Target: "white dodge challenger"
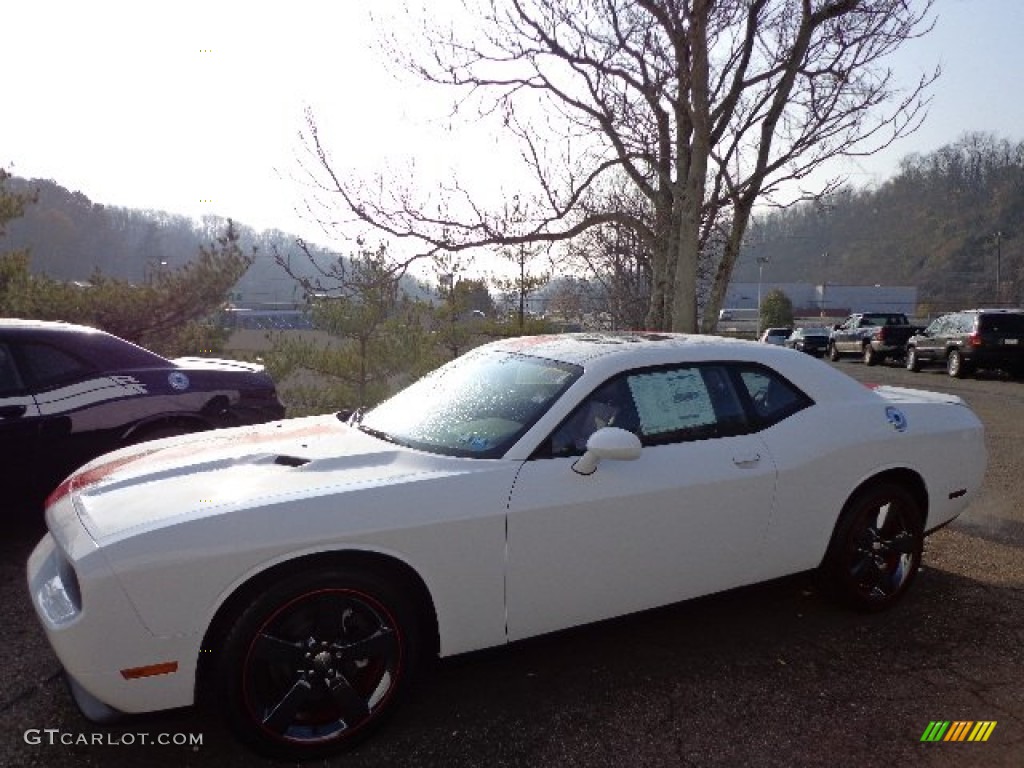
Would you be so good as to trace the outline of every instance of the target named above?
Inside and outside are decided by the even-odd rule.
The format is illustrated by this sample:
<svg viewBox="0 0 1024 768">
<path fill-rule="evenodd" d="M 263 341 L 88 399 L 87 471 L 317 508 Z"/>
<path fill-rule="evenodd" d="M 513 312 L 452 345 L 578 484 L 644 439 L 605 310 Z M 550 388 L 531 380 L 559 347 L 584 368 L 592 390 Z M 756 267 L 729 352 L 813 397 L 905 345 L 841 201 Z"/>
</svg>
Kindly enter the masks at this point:
<svg viewBox="0 0 1024 768">
<path fill-rule="evenodd" d="M 424 658 L 457 654 L 820 567 L 839 597 L 861 610 L 886 609 L 906 592 L 921 564 L 923 536 L 958 516 L 978 493 L 986 463 L 982 425 L 956 396 L 890 387 L 866 388 L 827 364 L 789 349 L 712 337 L 639 334 L 530 337 L 492 343 L 451 362 L 375 408 L 345 419 L 329 415 L 160 440 L 102 455 L 64 481 L 47 500 L 47 533 L 28 561 L 28 580 L 35 609 L 85 715 L 95 720 L 210 701 L 240 737 L 266 754 L 302 759 L 335 752 L 366 736 L 396 706 Z"/>
</svg>

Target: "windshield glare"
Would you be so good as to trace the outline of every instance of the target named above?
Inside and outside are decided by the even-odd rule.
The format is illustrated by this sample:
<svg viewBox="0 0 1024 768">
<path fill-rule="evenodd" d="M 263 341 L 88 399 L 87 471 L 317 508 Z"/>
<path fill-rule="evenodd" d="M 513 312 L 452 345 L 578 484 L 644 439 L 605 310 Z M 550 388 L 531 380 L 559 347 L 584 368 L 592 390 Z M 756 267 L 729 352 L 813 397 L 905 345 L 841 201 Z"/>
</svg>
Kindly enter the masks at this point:
<svg viewBox="0 0 1024 768">
<path fill-rule="evenodd" d="M 481 351 L 469 353 L 426 376 L 367 413 L 359 424 L 360 430 L 401 445 L 447 455 L 495 458 L 503 455 L 580 375 L 583 369 L 574 365 L 506 352 Z"/>
</svg>

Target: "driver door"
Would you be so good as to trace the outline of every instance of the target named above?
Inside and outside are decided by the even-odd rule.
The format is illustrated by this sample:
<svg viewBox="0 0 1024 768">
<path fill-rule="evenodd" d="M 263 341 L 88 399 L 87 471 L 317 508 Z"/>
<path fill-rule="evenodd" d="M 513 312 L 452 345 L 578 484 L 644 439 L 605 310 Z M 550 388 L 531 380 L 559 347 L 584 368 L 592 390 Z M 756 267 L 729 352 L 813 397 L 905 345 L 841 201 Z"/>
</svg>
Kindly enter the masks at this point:
<svg viewBox="0 0 1024 768">
<path fill-rule="evenodd" d="M 723 364 L 647 369 L 614 379 L 590 395 L 522 468 L 511 493 L 508 520 L 507 606 L 509 641 L 661 605 L 745 584 L 757 577 L 758 558 L 772 512 L 777 471 L 763 441 L 755 433 L 756 412 L 739 376 Z M 593 475 L 581 476 L 571 468 L 581 452 L 578 431 L 590 414 L 599 414 L 590 431 L 606 424 L 636 431 L 645 447 L 634 461 L 602 461 Z M 608 403 L 608 390 L 618 388 L 619 396 Z"/>
</svg>

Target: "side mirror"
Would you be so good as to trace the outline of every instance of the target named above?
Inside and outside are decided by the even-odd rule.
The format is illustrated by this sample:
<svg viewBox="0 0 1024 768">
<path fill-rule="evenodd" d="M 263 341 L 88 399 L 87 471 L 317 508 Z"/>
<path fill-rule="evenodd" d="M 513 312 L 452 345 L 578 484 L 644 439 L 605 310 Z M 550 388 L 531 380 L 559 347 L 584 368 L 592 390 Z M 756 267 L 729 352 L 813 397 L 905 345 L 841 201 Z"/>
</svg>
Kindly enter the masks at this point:
<svg viewBox="0 0 1024 768">
<path fill-rule="evenodd" d="M 615 427 L 606 427 L 596 430 L 588 439 L 585 453 L 572 465 L 572 469 L 580 475 L 590 475 L 595 471 L 599 462 L 604 459 L 613 460 L 633 460 L 639 458 L 642 446 L 640 440 L 634 433 Z"/>
</svg>

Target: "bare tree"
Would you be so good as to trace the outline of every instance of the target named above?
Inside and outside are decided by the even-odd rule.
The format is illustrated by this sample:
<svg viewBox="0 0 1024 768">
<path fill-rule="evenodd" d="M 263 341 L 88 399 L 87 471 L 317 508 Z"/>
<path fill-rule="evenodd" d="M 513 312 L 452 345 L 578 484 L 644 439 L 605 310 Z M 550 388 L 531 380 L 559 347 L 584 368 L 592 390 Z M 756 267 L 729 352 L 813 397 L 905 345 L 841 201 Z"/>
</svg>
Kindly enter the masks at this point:
<svg viewBox="0 0 1024 768">
<path fill-rule="evenodd" d="M 515 138 L 536 183 L 530 221 L 510 231 L 456 182 L 425 201 L 399 184 L 362 185 L 345 180 L 336 172 L 310 113 L 306 138 L 315 179 L 353 219 L 416 245 L 414 256 L 492 246 L 570 240 L 595 227 L 614 224 L 632 231 L 652 256 L 647 327 L 696 330 L 701 270 L 709 279 L 704 318 L 712 318 L 721 301 L 755 203 L 773 200 L 832 158 L 873 153 L 917 129 L 927 106 L 926 90 L 939 72 L 922 76 L 906 93 L 899 93 L 884 58 L 907 40 L 927 32 L 931 0 L 566 0 L 465 0 L 466 18 L 478 20 L 474 31 L 424 21 L 426 48 L 396 40 L 395 53 L 409 52 L 405 64 L 422 79 L 457 91 L 456 112 L 496 121 Z M 594 205 L 602 186 L 612 174 L 624 174 L 646 200 L 646 215 Z M 839 184 L 837 179 L 796 195 L 809 198 Z"/>
<path fill-rule="evenodd" d="M 538 248 L 523 243 L 501 249 L 500 255 L 513 264 L 516 269 L 515 275 L 508 277 L 495 276 L 491 281 L 509 305 L 515 305 L 518 327 L 521 333 L 524 329 L 527 310 L 527 304 L 530 298 L 547 284 L 552 277 L 548 271 L 538 272 L 533 271 L 533 264 L 542 254 Z"/>
</svg>

